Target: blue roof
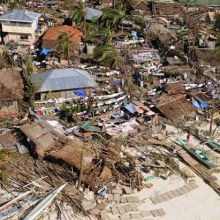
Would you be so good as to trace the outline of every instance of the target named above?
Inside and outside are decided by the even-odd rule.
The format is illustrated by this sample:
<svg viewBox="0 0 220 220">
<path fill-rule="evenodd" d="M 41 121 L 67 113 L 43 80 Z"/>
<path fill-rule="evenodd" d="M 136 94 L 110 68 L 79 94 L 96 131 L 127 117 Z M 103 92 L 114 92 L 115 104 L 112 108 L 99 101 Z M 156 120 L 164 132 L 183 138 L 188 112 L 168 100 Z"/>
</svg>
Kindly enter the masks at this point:
<svg viewBox="0 0 220 220">
<path fill-rule="evenodd" d="M 10 10 L 5 13 L 1 16 L 0 17 L 0 21 L 10 21 L 27 22 L 32 22 L 37 19 L 37 18 L 41 16 L 42 15 L 38 13 L 25 10 L 17 9 L 12 9 L 14 10 Z"/>
<path fill-rule="evenodd" d="M 57 91 L 74 90 L 79 89 L 96 87 L 97 85 L 93 78 L 91 76 L 87 71 L 78 69 L 70 68 L 66 68 L 68 69 L 52 69 L 40 74 L 35 74 L 31 76 L 31 81 L 32 83 L 35 87 L 38 93 L 53 91 Z"/>
</svg>

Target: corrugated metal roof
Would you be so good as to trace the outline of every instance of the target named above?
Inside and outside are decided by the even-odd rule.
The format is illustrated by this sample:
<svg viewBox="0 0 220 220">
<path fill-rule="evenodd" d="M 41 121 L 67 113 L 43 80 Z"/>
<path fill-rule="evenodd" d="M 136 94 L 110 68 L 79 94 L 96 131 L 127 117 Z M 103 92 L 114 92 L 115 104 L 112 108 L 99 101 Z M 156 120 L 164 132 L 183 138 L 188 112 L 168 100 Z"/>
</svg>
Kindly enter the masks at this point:
<svg viewBox="0 0 220 220">
<path fill-rule="evenodd" d="M 40 16 L 41 14 L 38 13 L 25 10 L 17 9 L 12 9 L 14 10 L 10 10 L 6 12 L 6 13 L 1 16 L 0 17 L 0 21 L 11 21 L 28 22 L 32 22 Z"/>
<path fill-rule="evenodd" d="M 87 71 L 78 69 L 69 68 L 67 69 L 59 69 L 49 70 L 45 72 L 40 74 L 36 74 L 32 75 L 31 80 L 31 81 L 34 85 L 36 88 L 38 93 L 53 91 L 57 91 L 72 90 L 87 88 L 96 87 L 97 85 L 96 83 L 91 76 Z"/>
<path fill-rule="evenodd" d="M 86 12 L 86 20 L 91 20 L 95 17 L 97 16 L 101 16 L 103 13 L 104 12 L 91 8 L 87 7 L 85 8 Z"/>
</svg>

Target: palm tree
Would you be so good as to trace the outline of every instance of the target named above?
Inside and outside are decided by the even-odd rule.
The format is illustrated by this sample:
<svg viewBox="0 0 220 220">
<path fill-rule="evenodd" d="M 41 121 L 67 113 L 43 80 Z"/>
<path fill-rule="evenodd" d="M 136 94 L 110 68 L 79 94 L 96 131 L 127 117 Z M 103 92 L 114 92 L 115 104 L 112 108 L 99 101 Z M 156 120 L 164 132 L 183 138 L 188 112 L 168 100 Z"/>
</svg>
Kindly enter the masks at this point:
<svg viewBox="0 0 220 220">
<path fill-rule="evenodd" d="M 92 24 L 87 26 L 87 34 L 85 38 L 83 39 L 86 41 L 93 41 L 94 39 L 98 39 L 103 42 L 102 43 L 103 45 L 108 44 L 110 45 L 112 43 L 112 39 L 114 32 L 114 31 L 108 28 L 106 28 Z"/>
<path fill-rule="evenodd" d="M 102 45 L 98 46 L 94 49 L 93 54 L 94 59 L 95 59 L 103 65 L 107 67 L 109 67 L 113 69 L 115 68 L 118 69 L 124 69 L 125 64 L 124 59 L 120 54 L 112 45 L 106 44 L 107 45 Z"/>
<path fill-rule="evenodd" d="M 65 59 L 69 60 L 68 61 L 69 64 L 70 58 L 70 42 L 68 34 L 65 32 L 63 32 L 59 35 L 58 40 L 58 44 L 56 45 L 57 49 L 59 49 L 63 52 Z"/>
<path fill-rule="evenodd" d="M 64 55 L 65 59 L 69 60 L 68 61 L 69 64 L 70 62 L 70 51 L 74 51 L 75 54 L 76 45 L 73 41 L 69 40 L 75 35 L 73 34 L 69 36 L 66 32 L 62 32 L 62 34 L 61 32 L 58 38 L 58 45 L 57 43 L 56 48 L 62 51 Z"/>
<path fill-rule="evenodd" d="M 15 9 L 19 8 L 23 8 L 22 5 L 22 4 L 21 0 L 14 0 L 10 8 L 12 9 L 16 8 Z"/>
<path fill-rule="evenodd" d="M 25 86 L 24 92 L 25 90 L 24 97 L 24 101 L 27 102 L 30 107 L 32 107 L 34 103 L 34 99 L 35 89 L 30 80 L 31 75 L 33 74 L 34 70 L 32 63 L 32 59 L 29 55 L 22 58 L 22 66 L 24 77 L 24 88 Z"/>
<path fill-rule="evenodd" d="M 103 14 L 97 18 L 96 17 L 96 21 L 99 23 L 102 23 L 104 27 L 111 29 L 114 29 L 119 27 L 119 26 L 126 17 L 126 16 L 125 12 L 117 9 L 107 8 L 105 10 L 104 8 Z"/>
<path fill-rule="evenodd" d="M 70 13 L 72 17 L 72 22 L 73 20 L 76 24 L 77 25 L 82 28 L 82 29 L 84 33 L 85 36 L 86 34 L 86 11 L 84 3 L 80 2 L 79 2 L 78 6 L 72 10 L 71 9 Z"/>
</svg>

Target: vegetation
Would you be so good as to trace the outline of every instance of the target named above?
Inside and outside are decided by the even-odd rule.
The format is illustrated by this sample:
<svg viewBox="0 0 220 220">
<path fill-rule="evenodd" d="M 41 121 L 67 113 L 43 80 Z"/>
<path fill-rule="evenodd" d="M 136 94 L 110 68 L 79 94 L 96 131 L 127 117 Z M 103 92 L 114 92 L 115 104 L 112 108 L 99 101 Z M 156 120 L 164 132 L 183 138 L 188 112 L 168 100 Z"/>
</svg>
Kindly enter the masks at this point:
<svg viewBox="0 0 220 220">
<path fill-rule="evenodd" d="M 216 13 L 215 16 L 216 21 L 214 27 L 214 29 L 216 29 L 220 30 L 220 13 Z"/>
<path fill-rule="evenodd" d="M 104 27 L 112 30 L 118 28 L 120 28 L 119 27 L 124 19 L 126 18 L 126 13 L 123 11 L 117 9 L 107 8 L 105 10 L 104 8 L 103 14 L 97 18 L 95 22 L 97 21 L 98 23 L 103 25 Z"/>
<path fill-rule="evenodd" d="M 27 56 L 23 58 L 22 63 L 23 72 L 24 80 L 24 96 L 23 100 L 28 103 L 29 106 L 32 107 L 34 102 L 34 99 L 35 89 L 30 80 L 30 78 L 34 70 L 32 63 L 32 59 L 31 56 Z"/>
<path fill-rule="evenodd" d="M 57 49 L 62 51 L 64 55 L 65 59 L 69 60 L 68 61 L 69 64 L 70 62 L 70 46 L 71 48 L 70 42 L 71 44 L 70 39 L 73 35 L 69 36 L 68 35 L 66 32 L 62 32 L 59 36 L 58 38 L 58 42 L 56 46 Z"/>
<path fill-rule="evenodd" d="M 83 2 L 79 2 L 77 6 L 78 7 L 75 7 L 72 11 L 71 9 L 70 13 L 72 17 L 72 21 L 74 21 L 78 27 L 79 25 L 80 29 L 81 27 L 85 36 L 86 34 L 86 28 L 87 24 L 86 19 L 86 13 L 85 4 Z"/>
<path fill-rule="evenodd" d="M 216 41 L 215 46 L 215 55 L 220 56 L 220 35 L 219 35 Z"/>
<path fill-rule="evenodd" d="M 107 67 L 119 69 L 121 69 L 123 68 L 125 63 L 124 60 L 124 59 L 120 54 L 112 45 L 106 44 L 107 45 L 103 45 L 97 46 L 94 50 L 94 51 L 93 55 L 94 59 L 98 60 L 101 64 Z"/>
</svg>

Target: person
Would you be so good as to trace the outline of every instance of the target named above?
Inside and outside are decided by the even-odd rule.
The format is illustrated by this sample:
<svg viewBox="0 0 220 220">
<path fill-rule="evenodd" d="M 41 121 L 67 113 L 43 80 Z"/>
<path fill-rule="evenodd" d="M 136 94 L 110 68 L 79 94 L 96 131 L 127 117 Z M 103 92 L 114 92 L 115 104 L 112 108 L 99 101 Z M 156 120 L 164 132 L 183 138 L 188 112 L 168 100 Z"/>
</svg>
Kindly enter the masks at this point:
<svg viewBox="0 0 220 220">
<path fill-rule="evenodd" d="M 191 135 L 190 132 L 187 133 L 186 142 L 190 142 L 189 141 Z"/>
</svg>

